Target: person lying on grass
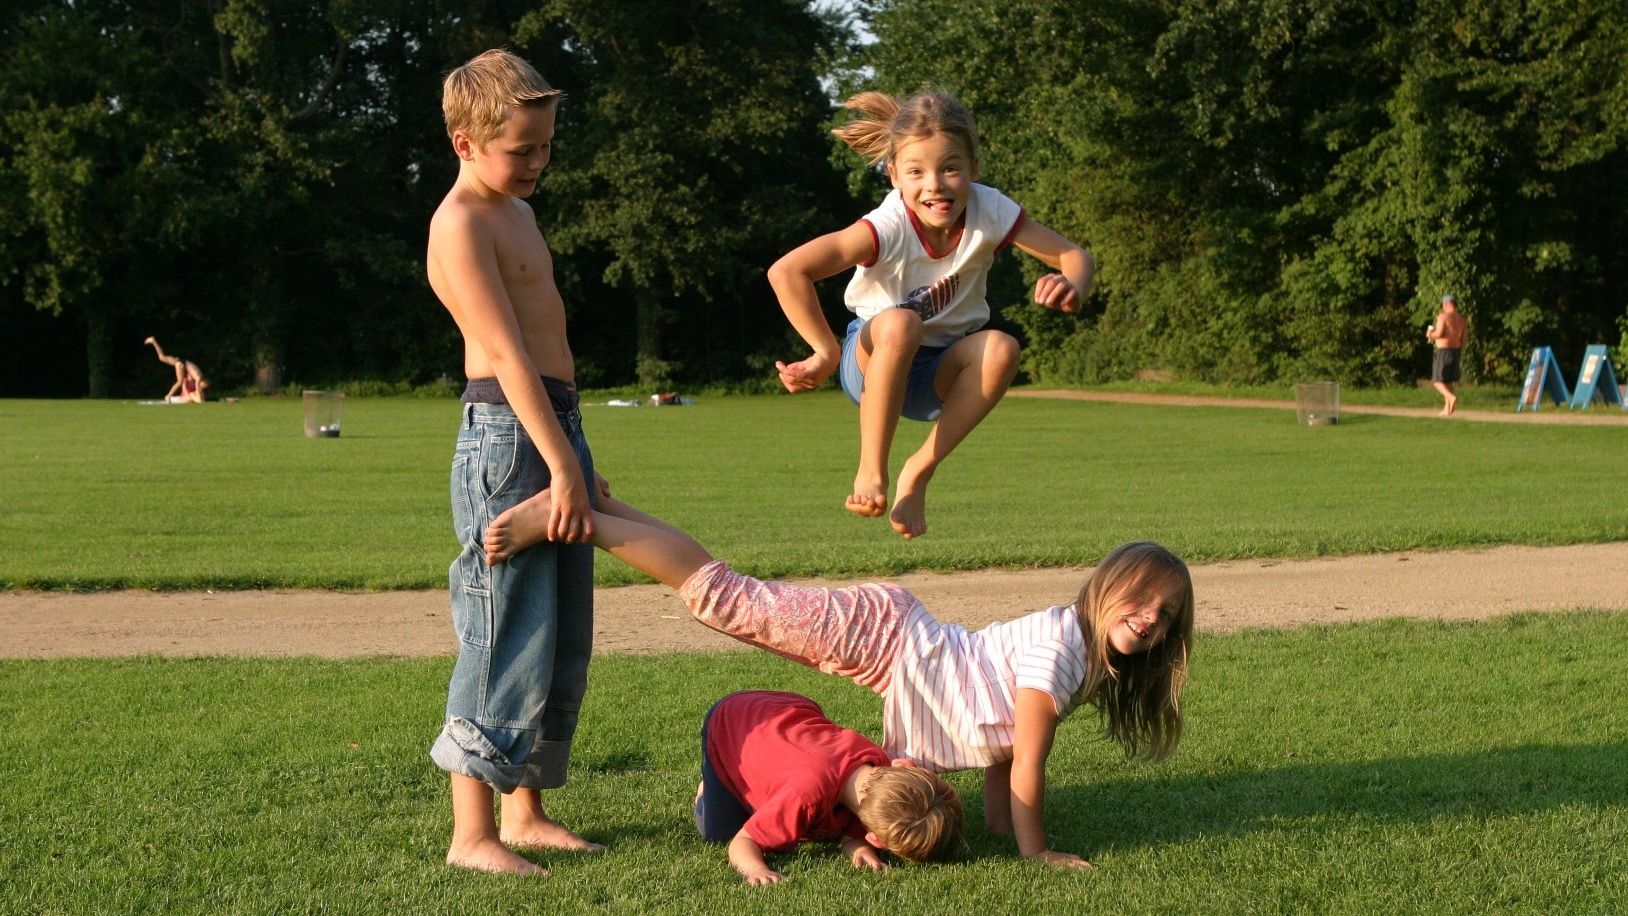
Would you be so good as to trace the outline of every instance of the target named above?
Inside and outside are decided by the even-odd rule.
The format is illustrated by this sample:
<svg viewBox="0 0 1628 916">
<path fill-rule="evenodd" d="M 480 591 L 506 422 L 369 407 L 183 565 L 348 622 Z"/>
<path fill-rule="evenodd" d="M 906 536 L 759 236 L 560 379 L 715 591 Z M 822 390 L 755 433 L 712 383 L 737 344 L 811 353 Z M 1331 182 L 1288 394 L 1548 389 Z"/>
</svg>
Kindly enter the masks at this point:
<svg viewBox="0 0 1628 916">
<path fill-rule="evenodd" d="M 963 812 L 958 794 L 938 776 L 916 767 L 908 760 L 893 760 L 863 734 L 831 722 L 814 700 L 791 692 L 743 691 L 722 698 L 708 712 L 701 729 L 701 781 L 695 801 L 695 825 L 706 840 L 728 844 L 728 862 L 752 885 L 776 883 L 785 877 L 766 863 L 764 852 L 790 852 L 800 841 L 837 839 L 856 869 L 887 870 L 878 851 L 885 850 L 916 862 L 948 856 L 963 845 Z"/>
<path fill-rule="evenodd" d="M 1183 727 L 1179 699 L 1187 677 L 1194 615 L 1191 577 L 1185 563 L 1163 546 L 1145 541 L 1120 545 L 1094 570 L 1071 605 L 1053 607 L 975 631 L 936 620 L 911 593 L 896 585 L 871 583 L 830 589 L 754 579 L 735 572 L 681 530 L 606 495 L 594 515 L 593 544 L 674 589 L 698 621 L 725 634 L 827 673 L 846 677 L 884 696 L 883 748 L 934 773 L 983 768 L 985 822 L 995 832 L 1014 835 L 1021 854 L 1064 867 L 1090 867 L 1079 855 L 1050 849 L 1044 828 L 1045 766 L 1059 722 L 1081 704 L 1096 707 L 1108 734 L 1132 757 L 1160 761 L 1175 751 Z M 487 563 L 500 564 L 545 538 L 549 499 L 542 494 L 499 514 L 484 531 Z"/>
</svg>

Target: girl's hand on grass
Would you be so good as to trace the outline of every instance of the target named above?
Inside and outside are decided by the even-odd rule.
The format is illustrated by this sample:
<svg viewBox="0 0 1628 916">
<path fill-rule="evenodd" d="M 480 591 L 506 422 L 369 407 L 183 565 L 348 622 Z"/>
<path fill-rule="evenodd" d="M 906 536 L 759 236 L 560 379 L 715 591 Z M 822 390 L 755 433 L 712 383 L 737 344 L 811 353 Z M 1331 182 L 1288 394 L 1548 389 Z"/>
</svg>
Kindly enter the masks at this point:
<svg viewBox="0 0 1628 916">
<path fill-rule="evenodd" d="M 1069 853 L 1055 851 L 1047 849 L 1033 856 L 1036 860 L 1055 867 L 1078 869 L 1090 869 L 1094 867 L 1090 862 L 1079 856 Z"/>
</svg>

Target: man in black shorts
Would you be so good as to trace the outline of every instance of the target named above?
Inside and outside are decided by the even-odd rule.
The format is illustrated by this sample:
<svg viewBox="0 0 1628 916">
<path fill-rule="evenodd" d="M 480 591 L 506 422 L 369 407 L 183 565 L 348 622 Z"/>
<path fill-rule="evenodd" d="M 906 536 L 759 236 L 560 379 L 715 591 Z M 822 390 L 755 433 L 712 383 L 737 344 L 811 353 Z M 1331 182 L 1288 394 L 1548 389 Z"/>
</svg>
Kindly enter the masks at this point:
<svg viewBox="0 0 1628 916">
<path fill-rule="evenodd" d="M 1456 298 L 1450 294 L 1441 299 L 1441 310 L 1434 323 L 1427 328 L 1427 337 L 1435 346 L 1432 370 L 1432 386 L 1444 397 L 1444 406 L 1440 413 L 1441 417 L 1451 415 L 1456 407 L 1456 384 L 1460 378 L 1460 357 L 1467 333 L 1467 323 L 1463 315 L 1458 312 Z"/>
</svg>

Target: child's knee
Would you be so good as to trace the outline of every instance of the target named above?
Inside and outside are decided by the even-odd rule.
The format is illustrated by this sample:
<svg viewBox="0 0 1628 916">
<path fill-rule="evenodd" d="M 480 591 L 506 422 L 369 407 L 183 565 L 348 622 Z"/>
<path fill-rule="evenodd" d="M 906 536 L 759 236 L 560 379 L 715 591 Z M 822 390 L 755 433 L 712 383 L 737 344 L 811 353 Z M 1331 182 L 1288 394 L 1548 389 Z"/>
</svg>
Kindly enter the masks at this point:
<svg viewBox="0 0 1628 916">
<path fill-rule="evenodd" d="M 885 310 L 870 320 L 868 329 L 873 350 L 877 348 L 914 349 L 919 348 L 924 332 L 923 321 L 919 315 L 908 309 L 894 308 Z"/>
</svg>

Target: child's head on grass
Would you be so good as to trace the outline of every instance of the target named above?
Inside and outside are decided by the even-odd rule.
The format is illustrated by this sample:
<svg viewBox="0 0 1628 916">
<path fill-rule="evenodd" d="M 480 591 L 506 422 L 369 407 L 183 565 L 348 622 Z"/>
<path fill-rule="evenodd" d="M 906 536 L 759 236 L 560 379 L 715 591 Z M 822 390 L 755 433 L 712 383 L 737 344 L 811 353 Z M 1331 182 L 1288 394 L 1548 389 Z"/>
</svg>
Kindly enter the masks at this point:
<svg viewBox="0 0 1628 916">
<path fill-rule="evenodd" d="M 1194 616 L 1194 600 L 1191 576 L 1186 564 L 1170 550 L 1154 542 L 1140 541 L 1120 545 L 1099 564 L 1082 588 L 1075 605 L 1086 640 L 1087 674 L 1080 695 L 1103 713 L 1109 734 L 1131 755 L 1151 760 L 1163 759 L 1173 752 L 1180 739 L 1182 723 L 1179 699 L 1187 678 Z"/>
<path fill-rule="evenodd" d="M 525 60 L 505 49 L 492 49 L 479 55 L 449 73 L 444 80 L 442 106 L 448 136 L 452 137 L 460 130 L 478 146 L 483 147 L 499 135 L 516 108 L 543 108 L 557 104 L 564 94 L 553 87 Z"/>
<path fill-rule="evenodd" d="M 857 813 L 860 821 L 888 851 L 914 862 L 946 858 L 963 847 L 963 809 L 958 793 L 935 773 L 896 761 L 894 766 L 874 768 L 864 788 Z"/>
</svg>

